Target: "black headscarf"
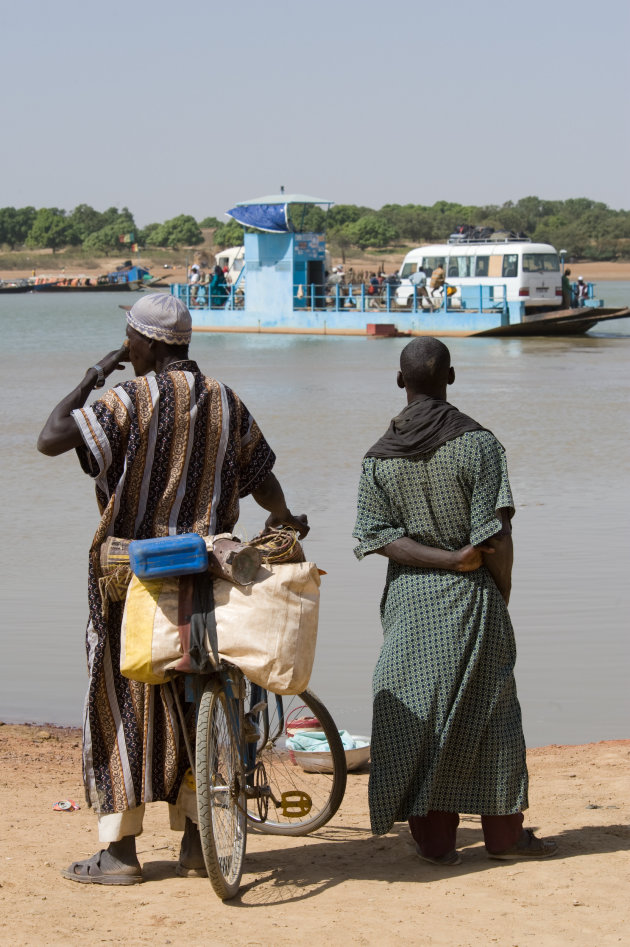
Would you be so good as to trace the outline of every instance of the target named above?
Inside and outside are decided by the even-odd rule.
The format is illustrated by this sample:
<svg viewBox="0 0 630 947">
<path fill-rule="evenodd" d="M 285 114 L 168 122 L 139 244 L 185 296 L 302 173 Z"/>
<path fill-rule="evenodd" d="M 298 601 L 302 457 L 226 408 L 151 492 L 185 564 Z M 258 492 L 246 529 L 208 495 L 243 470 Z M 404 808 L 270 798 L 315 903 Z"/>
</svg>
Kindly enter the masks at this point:
<svg viewBox="0 0 630 947">
<path fill-rule="evenodd" d="M 406 457 L 430 453 L 447 442 L 466 432 L 484 430 L 488 430 L 447 402 L 424 395 L 419 395 L 407 405 L 399 415 L 393 418 L 387 431 L 370 449 L 365 456 L 379 458 Z"/>
</svg>

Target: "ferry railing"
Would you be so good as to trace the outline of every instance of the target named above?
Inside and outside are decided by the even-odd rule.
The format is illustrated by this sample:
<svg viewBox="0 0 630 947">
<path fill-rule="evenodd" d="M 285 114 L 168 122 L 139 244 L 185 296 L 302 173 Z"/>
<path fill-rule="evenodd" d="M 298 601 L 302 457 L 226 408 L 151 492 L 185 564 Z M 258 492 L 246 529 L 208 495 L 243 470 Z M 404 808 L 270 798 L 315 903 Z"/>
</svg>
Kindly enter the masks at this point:
<svg viewBox="0 0 630 947">
<path fill-rule="evenodd" d="M 244 291 L 235 284 L 228 287 L 228 293 L 219 304 L 213 304 L 209 282 L 199 284 L 171 284 L 171 293 L 184 302 L 189 309 L 208 309 L 220 311 L 226 309 L 242 309 L 244 305 Z"/>
<path fill-rule="evenodd" d="M 406 312 L 416 314 L 443 311 L 460 310 L 508 313 L 506 286 L 500 283 L 489 285 L 478 284 L 459 288 L 459 293 L 449 295 L 447 291 L 433 293 L 428 287 L 424 291 L 415 285 L 404 303 L 398 303 L 396 294 L 397 286 L 391 283 L 385 283 L 374 291 L 371 284 L 337 284 L 326 287 L 314 283 L 306 285 L 295 283 L 293 289 L 294 311 L 305 309 L 341 312 L 348 311 L 380 311 L 390 313 Z"/>
<path fill-rule="evenodd" d="M 370 292 L 371 284 L 359 283 L 338 284 L 326 287 L 315 283 L 305 285 L 296 283 L 293 287 L 293 311 L 308 309 L 315 311 L 352 312 L 352 311 L 423 314 L 456 310 L 475 312 L 501 312 L 507 315 L 508 308 L 505 284 L 500 283 L 489 285 L 478 284 L 460 287 L 457 294 L 449 296 L 447 291 L 434 295 L 428 287 L 425 293 L 415 285 L 404 303 L 398 302 L 396 294 L 397 286 L 386 282 L 375 292 Z M 213 304 L 209 283 L 195 284 L 172 284 L 171 292 L 186 303 L 189 308 L 212 310 L 234 309 L 239 310 L 245 308 L 245 294 L 237 282 L 229 287 L 229 293 L 219 305 Z"/>
</svg>

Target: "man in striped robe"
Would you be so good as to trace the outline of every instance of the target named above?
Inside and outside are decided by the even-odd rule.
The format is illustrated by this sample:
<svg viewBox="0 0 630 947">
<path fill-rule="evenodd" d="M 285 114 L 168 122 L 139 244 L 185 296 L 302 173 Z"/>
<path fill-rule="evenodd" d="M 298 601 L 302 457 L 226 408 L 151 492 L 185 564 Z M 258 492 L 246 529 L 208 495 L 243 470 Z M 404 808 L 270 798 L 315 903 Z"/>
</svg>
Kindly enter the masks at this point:
<svg viewBox="0 0 630 947">
<path fill-rule="evenodd" d="M 123 602 L 109 602 L 105 618 L 99 589 L 101 545 L 107 537 L 142 539 L 194 532 L 203 536 L 232 531 L 238 519 L 240 498 L 250 495 L 270 514 L 267 525 L 291 525 L 302 537 L 308 530 L 306 516 L 294 516 L 287 507 L 282 489 L 272 472 L 275 456 L 250 413 L 235 393 L 215 379 L 205 376 L 188 356 L 192 317 L 184 304 L 173 296 L 157 293 L 144 296 L 127 312 L 127 339 L 123 347 L 106 355 L 52 412 L 39 438 L 38 449 L 51 457 L 75 448 L 84 471 L 94 479 L 101 518 L 90 549 L 88 590 L 90 611 L 86 645 L 90 684 L 84 710 L 83 771 L 87 802 L 98 814 L 100 842 L 110 843 L 107 849 L 64 870 L 64 877 L 85 883 L 128 884 L 143 880 L 134 841 L 141 831 L 145 802 L 170 802 L 172 828 L 185 828 L 178 868 L 179 874 L 204 873 L 197 828 L 182 808 L 180 790 L 187 761 L 169 687 L 133 683 L 120 675 L 120 636 Z M 87 407 L 86 402 L 93 388 L 104 387 L 104 378 L 130 360 L 137 378 L 113 387 Z"/>
</svg>

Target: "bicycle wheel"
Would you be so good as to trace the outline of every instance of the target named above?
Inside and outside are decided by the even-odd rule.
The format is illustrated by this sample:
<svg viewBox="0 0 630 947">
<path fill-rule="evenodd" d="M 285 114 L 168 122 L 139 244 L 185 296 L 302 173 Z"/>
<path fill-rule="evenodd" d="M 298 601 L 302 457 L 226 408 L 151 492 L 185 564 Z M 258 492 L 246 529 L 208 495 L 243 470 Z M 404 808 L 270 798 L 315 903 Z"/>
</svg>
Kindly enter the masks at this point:
<svg viewBox="0 0 630 947">
<path fill-rule="evenodd" d="M 249 798 L 247 813 L 250 822 L 262 831 L 269 834 L 297 836 L 309 834 L 327 823 L 339 808 L 345 791 L 347 775 L 346 759 L 339 733 L 331 715 L 316 695 L 307 689 L 299 695 L 279 698 L 275 694 L 262 692 L 267 708 L 253 715 L 253 720 L 265 735 L 250 750 L 248 783 L 253 786 L 252 760 L 255 752 L 255 764 L 263 764 L 270 793 L 268 812 L 263 817 L 256 798 Z M 319 729 L 324 732 L 331 750 L 330 772 L 306 772 L 297 763 L 287 745 L 286 723 L 299 711 L 302 716 L 314 715 L 320 723 Z M 305 794 L 311 805 L 302 797 L 302 802 L 290 807 L 280 805 L 283 793 Z M 245 706 L 246 711 L 260 701 L 260 689 L 248 684 Z"/>
<path fill-rule="evenodd" d="M 245 852 L 247 823 L 246 817 L 245 786 L 240 746 L 239 700 L 227 697 L 222 685 L 211 680 L 205 687 L 199 706 L 197 725 L 196 760 L 196 775 L 199 827 L 204 859 L 209 878 L 216 894 L 222 899 L 232 898 L 239 890 Z"/>
</svg>

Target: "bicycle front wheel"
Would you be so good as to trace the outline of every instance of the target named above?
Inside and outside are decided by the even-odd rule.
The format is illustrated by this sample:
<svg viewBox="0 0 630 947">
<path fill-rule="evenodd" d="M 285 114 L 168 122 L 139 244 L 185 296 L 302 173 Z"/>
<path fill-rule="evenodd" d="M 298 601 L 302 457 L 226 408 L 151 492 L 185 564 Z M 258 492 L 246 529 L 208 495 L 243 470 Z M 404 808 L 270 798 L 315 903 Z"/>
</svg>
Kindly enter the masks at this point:
<svg viewBox="0 0 630 947">
<path fill-rule="evenodd" d="M 246 844 L 246 816 L 245 783 L 240 745 L 241 741 L 240 710 L 239 699 L 227 696 L 220 683 L 212 681 L 207 684 L 200 701 L 197 725 L 196 760 L 196 775 L 199 828 L 204 859 L 209 878 L 216 894 L 223 900 L 233 897 L 239 890 Z"/>
<path fill-rule="evenodd" d="M 339 808 L 345 791 L 347 776 L 346 758 L 339 733 L 330 713 L 313 692 L 306 690 L 299 695 L 279 698 L 273 693 L 263 693 L 267 706 L 254 715 L 254 721 L 264 736 L 256 747 L 256 764 L 263 763 L 269 795 L 268 811 L 262 813 L 256 798 L 249 798 L 247 815 L 251 823 L 265 833 L 278 835 L 299 836 L 313 832 L 328 822 Z M 286 725 L 297 715 L 315 717 L 319 722 L 319 730 L 323 731 L 330 747 L 330 764 L 316 772 L 305 771 L 287 745 Z M 250 708 L 250 702 L 255 705 L 260 701 L 260 692 L 248 684 L 248 696 L 245 703 L 246 713 Z"/>
</svg>

